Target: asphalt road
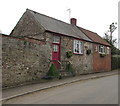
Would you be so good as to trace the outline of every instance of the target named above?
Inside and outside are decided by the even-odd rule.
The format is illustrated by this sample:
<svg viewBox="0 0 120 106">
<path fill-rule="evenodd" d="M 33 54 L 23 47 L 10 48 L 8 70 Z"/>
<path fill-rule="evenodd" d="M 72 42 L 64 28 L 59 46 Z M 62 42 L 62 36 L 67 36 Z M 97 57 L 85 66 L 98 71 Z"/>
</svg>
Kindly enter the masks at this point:
<svg viewBox="0 0 120 106">
<path fill-rule="evenodd" d="M 118 104 L 118 75 L 111 75 L 113 76 L 101 77 L 103 78 L 94 79 L 83 81 L 81 81 L 65 85 L 49 89 L 41 91 L 35 92 L 31 94 L 26 95 L 18 97 L 6 101 L 5 100 L 3 104 Z"/>
</svg>

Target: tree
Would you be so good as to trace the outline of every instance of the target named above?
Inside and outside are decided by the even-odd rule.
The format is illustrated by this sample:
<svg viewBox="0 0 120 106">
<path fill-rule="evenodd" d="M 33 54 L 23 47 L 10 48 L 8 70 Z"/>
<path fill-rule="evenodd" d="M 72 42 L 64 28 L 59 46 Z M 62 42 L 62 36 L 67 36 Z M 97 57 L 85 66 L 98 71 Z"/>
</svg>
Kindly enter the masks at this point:
<svg viewBox="0 0 120 106">
<path fill-rule="evenodd" d="M 117 39 L 113 39 L 113 35 L 112 35 L 114 31 L 115 31 L 117 27 L 116 26 L 117 23 L 112 22 L 114 23 L 110 24 L 109 29 L 105 34 L 104 40 L 106 40 L 111 46 L 111 51 L 112 49 L 111 53 L 112 51 L 112 55 L 117 54 L 119 54 L 120 56 L 120 50 L 115 47 L 115 42 L 116 44 Z"/>
<path fill-rule="evenodd" d="M 117 27 L 116 26 L 117 23 L 114 23 L 113 21 L 113 23 L 109 25 L 109 29 L 105 34 L 106 39 L 111 43 L 109 44 L 111 44 L 115 43 L 117 39 L 116 40 L 114 39 L 113 41 L 113 35 L 112 35 L 114 31 L 115 31 Z"/>
</svg>

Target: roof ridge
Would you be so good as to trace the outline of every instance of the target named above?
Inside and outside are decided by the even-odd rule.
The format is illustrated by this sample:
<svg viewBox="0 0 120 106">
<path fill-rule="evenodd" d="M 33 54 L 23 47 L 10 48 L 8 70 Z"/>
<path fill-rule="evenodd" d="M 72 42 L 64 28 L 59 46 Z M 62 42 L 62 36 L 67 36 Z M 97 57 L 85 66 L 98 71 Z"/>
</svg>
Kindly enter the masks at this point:
<svg viewBox="0 0 120 106">
<path fill-rule="evenodd" d="M 57 21 L 59 21 L 66 24 L 71 25 L 73 24 L 70 24 L 61 20 L 57 19 L 47 15 L 39 13 L 39 12 L 34 11 L 27 8 L 26 11 L 30 11 L 35 13 L 36 15 L 36 13 L 43 16 L 53 19 Z"/>
</svg>

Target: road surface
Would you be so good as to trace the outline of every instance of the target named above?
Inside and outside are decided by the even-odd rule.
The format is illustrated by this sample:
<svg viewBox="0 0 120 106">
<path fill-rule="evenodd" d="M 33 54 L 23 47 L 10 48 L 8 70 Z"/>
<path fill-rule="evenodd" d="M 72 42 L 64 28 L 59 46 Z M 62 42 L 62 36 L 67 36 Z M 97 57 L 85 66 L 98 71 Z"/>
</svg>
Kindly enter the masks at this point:
<svg viewBox="0 0 120 106">
<path fill-rule="evenodd" d="M 22 96 L 11 99 L 3 102 L 3 104 L 118 104 L 118 75 L 111 75 L 113 76 L 101 77 L 103 78 L 94 79 L 83 81 L 81 81 L 65 85 L 53 88 L 48 89 L 46 90 L 35 92 L 31 94 L 29 94 Z"/>
</svg>

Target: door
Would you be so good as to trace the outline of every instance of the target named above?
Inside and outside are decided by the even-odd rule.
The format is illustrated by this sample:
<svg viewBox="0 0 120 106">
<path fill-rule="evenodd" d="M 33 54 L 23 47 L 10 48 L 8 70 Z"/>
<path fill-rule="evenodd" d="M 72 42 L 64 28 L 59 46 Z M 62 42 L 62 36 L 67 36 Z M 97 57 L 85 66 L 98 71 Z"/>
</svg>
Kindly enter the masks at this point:
<svg viewBox="0 0 120 106">
<path fill-rule="evenodd" d="M 52 52 L 52 58 L 53 62 L 58 70 L 60 67 L 60 65 L 58 61 L 60 61 L 60 37 L 59 36 L 55 36 L 54 35 L 53 40 L 52 49 L 53 47 Z"/>
<path fill-rule="evenodd" d="M 52 58 L 53 62 L 58 70 L 59 69 L 59 65 L 60 66 L 58 61 L 60 61 L 60 45 L 58 44 L 53 44 L 53 45 Z"/>
</svg>

